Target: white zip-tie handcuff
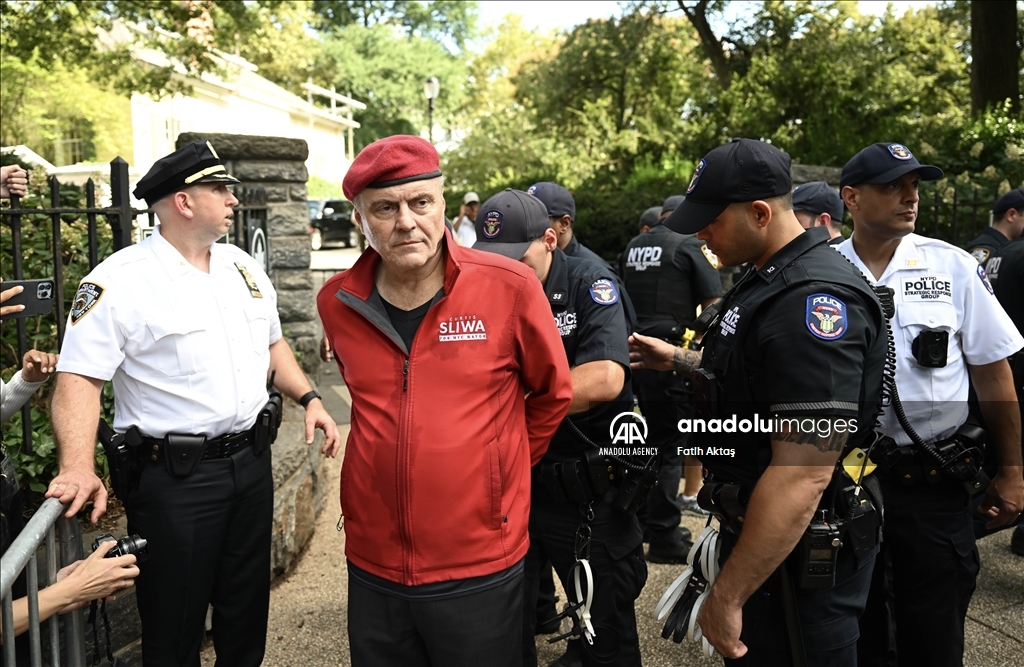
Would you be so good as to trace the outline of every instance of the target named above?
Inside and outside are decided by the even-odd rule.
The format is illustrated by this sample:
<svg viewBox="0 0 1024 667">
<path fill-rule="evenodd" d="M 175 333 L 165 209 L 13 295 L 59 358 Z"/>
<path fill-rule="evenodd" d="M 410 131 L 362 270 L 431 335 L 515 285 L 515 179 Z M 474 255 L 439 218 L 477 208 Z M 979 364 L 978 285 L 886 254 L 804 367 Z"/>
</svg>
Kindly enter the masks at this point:
<svg viewBox="0 0 1024 667">
<path fill-rule="evenodd" d="M 703 653 L 712 658 L 716 651 L 703 635 L 697 620 L 701 607 L 709 595 L 711 587 L 718 575 L 721 548 L 719 532 L 709 524 L 694 543 L 687 555 L 687 566 L 665 591 L 654 609 L 658 621 L 668 617 L 661 636 L 681 644 L 683 638 L 702 643 Z"/>
<path fill-rule="evenodd" d="M 584 559 L 577 561 L 573 568 L 572 574 L 576 595 L 576 603 L 582 601 L 584 597 L 581 587 L 581 572 L 583 572 L 586 580 L 586 595 L 584 604 L 574 613 L 583 631 L 583 637 L 592 645 L 596 633 L 591 622 L 590 610 L 592 605 L 594 583 L 591 568 L 588 560 Z"/>
</svg>

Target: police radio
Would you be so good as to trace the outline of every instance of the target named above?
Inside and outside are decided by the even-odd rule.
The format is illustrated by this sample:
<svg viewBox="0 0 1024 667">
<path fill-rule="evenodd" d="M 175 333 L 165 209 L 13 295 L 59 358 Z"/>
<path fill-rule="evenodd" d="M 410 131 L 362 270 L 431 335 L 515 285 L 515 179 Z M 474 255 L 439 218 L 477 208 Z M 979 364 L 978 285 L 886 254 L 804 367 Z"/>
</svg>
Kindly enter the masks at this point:
<svg viewBox="0 0 1024 667">
<path fill-rule="evenodd" d="M 799 555 L 798 586 L 804 589 L 827 589 L 834 586 L 838 553 L 843 544 L 838 527 L 835 522 L 829 524 L 824 517 L 827 512 L 821 510 L 822 517 L 815 517 L 808 526 L 801 539 L 799 547 Z"/>
</svg>

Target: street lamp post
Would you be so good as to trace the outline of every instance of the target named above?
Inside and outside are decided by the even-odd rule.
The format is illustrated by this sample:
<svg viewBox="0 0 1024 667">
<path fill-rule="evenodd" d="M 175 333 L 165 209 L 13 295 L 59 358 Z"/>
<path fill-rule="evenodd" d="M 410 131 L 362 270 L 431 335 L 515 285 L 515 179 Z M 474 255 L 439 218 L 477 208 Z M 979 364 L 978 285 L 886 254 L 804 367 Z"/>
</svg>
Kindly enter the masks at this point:
<svg viewBox="0 0 1024 667">
<path fill-rule="evenodd" d="M 433 131 L 433 119 L 434 101 L 438 96 L 440 88 L 439 80 L 435 77 L 431 76 L 424 81 L 424 92 L 428 102 L 428 136 L 430 143 L 433 143 L 432 133 Z"/>
</svg>

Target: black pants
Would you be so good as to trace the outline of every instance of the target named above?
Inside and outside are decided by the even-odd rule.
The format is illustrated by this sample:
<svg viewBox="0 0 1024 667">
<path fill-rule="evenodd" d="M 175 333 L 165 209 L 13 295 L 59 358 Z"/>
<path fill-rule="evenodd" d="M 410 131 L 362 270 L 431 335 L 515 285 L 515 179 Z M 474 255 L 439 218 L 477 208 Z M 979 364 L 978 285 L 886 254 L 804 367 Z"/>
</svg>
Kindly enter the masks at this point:
<svg viewBox="0 0 1024 667">
<path fill-rule="evenodd" d="M 855 667 L 857 659 L 858 620 L 865 607 L 875 558 L 874 551 L 858 561 L 849 549 L 841 549 L 837 564 L 836 585 L 828 589 L 802 589 L 794 585 L 794 591 L 808 667 Z M 742 659 L 724 661 L 729 667 L 785 667 L 793 664 L 785 613 L 782 601 L 780 574 L 776 572 L 751 597 L 743 607 L 743 624 L 741 639 L 749 650 Z M 722 564 L 735 546 L 738 537 L 723 531 Z"/>
<path fill-rule="evenodd" d="M 595 519 L 591 523 L 592 535 L 590 561 L 594 579 L 594 593 L 591 611 L 591 621 L 595 631 L 594 645 L 578 640 L 583 665 L 639 666 L 641 662 L 634 604 L 647 580 L 647 568 L 643 558 L 640 529 L 636 519 L 612 507 L 609 501 L 596 501 L 594 505 Z M 523 624 L 522 639 L 523 664 L 527 667 L 538 665 L 535 640 L 536 608 L 540 566 L 549 559 L 566 590 L 576 590 L 568 575 L 575 562 L 574 542 L 579 521 L 578 505 L 556 503 L 543 488 L 534 487 L 530 521 L 530 546 L 525 565 L 525 593 L 522 609 Z"/>
<path fill-rule="evenodd" d="M 880 477 L 885 501 L 884 555 L 875 568 L 891 567 L 891 591 L 872 590 L 871 605 L 865 612 L 864 619 L 872 625 L 877 638 L 883 639 L 889 634 L 879 628 L 880 619 L 887 619 L 894 623 L 897 664 L 901 666 L 927 665 L 931 667 L 958 666 L 963 664 L 965 618 L 980 566 L 968 496 L 960 483 L 944 482 L 904 487 L 894 476 L 884 475 Z M 875 645 L 873 654 L 862 651 L 861 664 L 892 664 L 880 651 L 886 647 Z M 875 577 L 875 586 L 885 586 L 885 577 Z M 886 604 L 891 606 L 892 614 L 890 618 Z"/>
<path fill-rule="evenodd" d="M 137 601 L 143 629 L 143 659 L 146 666 L 198 667 L 208 605 L 213 604 L 213 635 L 218 667 L 245 667 L 261 665 L 265 649 L 269 604 L 271 533 L 273 505 L 273 486 L 270 451 L 257 458 L 249 447 L 228 458 L 201 462 L 196 473 L 187 479 L 172 478 L 161 464 L 149 465 L 143 473 L 139 487 L 129 498 L 127 505 L 128 531 L 148 539 L 150 559 L 140 565 L 140 575 L 137 581 Z"/>
<path fill-rule="evenodd" d="M 678 490 L 683 470 L 684 458 L 676 449 L 686 446 L 688 435 L 679 432 L 678 421 L 693 415 L 693 400 L 692 381 L 671 371 L 654 371 L 642 369 L 632 372 L 640 408 L 649 429 L 647 445 L 658 447 L 660 454 L 660 466 L 658 474 L 658 484 L 650 490 L 647 497 L 646 526 L 650 533 L 652 545 L 668 546 L 677 543 L 681 538 L 680 528 L 681 506 L 678 497 Z"/>
<path fill-rule="evenodd" d="M 352 667 L 476 667 L 484 665 L 496 667 L 519 667 L 521 660 L 519 645 L 522 632 L 522 618 L 523 576 L 517 576 L 495 588 L 456 598 L 416 601 L 390 596 L 366 587 L 349 577 L 348 633 Z"/>
</svg>

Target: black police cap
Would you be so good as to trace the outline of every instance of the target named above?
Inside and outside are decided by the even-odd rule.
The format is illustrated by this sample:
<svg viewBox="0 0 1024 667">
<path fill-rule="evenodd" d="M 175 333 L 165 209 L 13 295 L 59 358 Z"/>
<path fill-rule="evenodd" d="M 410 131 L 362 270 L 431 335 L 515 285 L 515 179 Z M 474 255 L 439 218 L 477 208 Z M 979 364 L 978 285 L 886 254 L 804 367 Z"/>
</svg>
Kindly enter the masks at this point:
<svg viewBox="0 0 1024 667">
<path fill-rule="evenodd" d="M 653 227 L 657 225 L 663 210 L 662 206 L 654 206 L 656 207 L 651 207 L 645 210 L 641 216 L 639 221 L 639 225 L 641 228 L 645 226 L 649 227 Z"/>
<path fill-rule="evenodd" d="M 574 221 L 576 209 L 574 199 L 569 191 L 557 183 L 549 182 L 539 182 L 529 187 L 525 192 L 540 200 L 546 208 L 549 217 L 560 218 L 566 214 Z"/>
<path fill-rule="evenodd" d="M 135 199 L 145 200 L 150 207 L 165 196 L 195 184 L 213 182 L 232 183 L 239 183 L 239 180 L 227 173 L 226 169 L 210 142 L 191 143 L 156 161 L 147 174 L 137 183 L 134 193 Z"/>
<path fill-rule="evenodd" d="M 1014 209 L 1020 212 L 1024 212 L 1024 187 L 1018 187 L 1001 196 L 995 203 L 992 210 L 994 216 L 1000 219 L 1007 210 Z"/>
<path fill-rule="evenodd" d="M 917 172 L 922 181 L 934 181 L 943 177 L 942 170 L 934 166 L 920 164 L 907 147 L 901 144 L 892 142 L 880 142 L 864 148 L 846 163 L 842 171 L 840 188 L 865 184 L 879 184 L 890 183 L 911 172 Z"/>
<path fill-rule="evenodd" d="M 793 211 L 806 211 L 816 216 L 827 212 L 833 220 L 842 221 L 844 212 L 844 205 L 839 193 L 824 181 L 815 181 L 800 185 L 793 191 Z"/>
<path fill-rule="evenodd" d="M 792 188 L 789 155 L 767 143 L 745 138 L 738 138 L 709 152 L 699 163 L 694 173 L 684 199 L 664 223 L 670 230 L 686 234 L 696 233 L 713 222 L 730 204 L 774 198 L 789 193 Z"/>
<path fill-rule="evenodd" d="M 661 208 L 663 213 L 670 213 L 676 209 L 685 199 L 685 195 L 673 195 L 668 197 L 664 200 Z"/>
<path fill-rule="evenodd" d="M 496 253 L 515 260 L 520 260 L 533 242 L 542 236 L 550 227 L 548 211 L 540 199 L 518 190 L 507 189 L 487 199 L 478 210 L 475 223 L 477 238 L 474 249 Z"/>
</svg>

